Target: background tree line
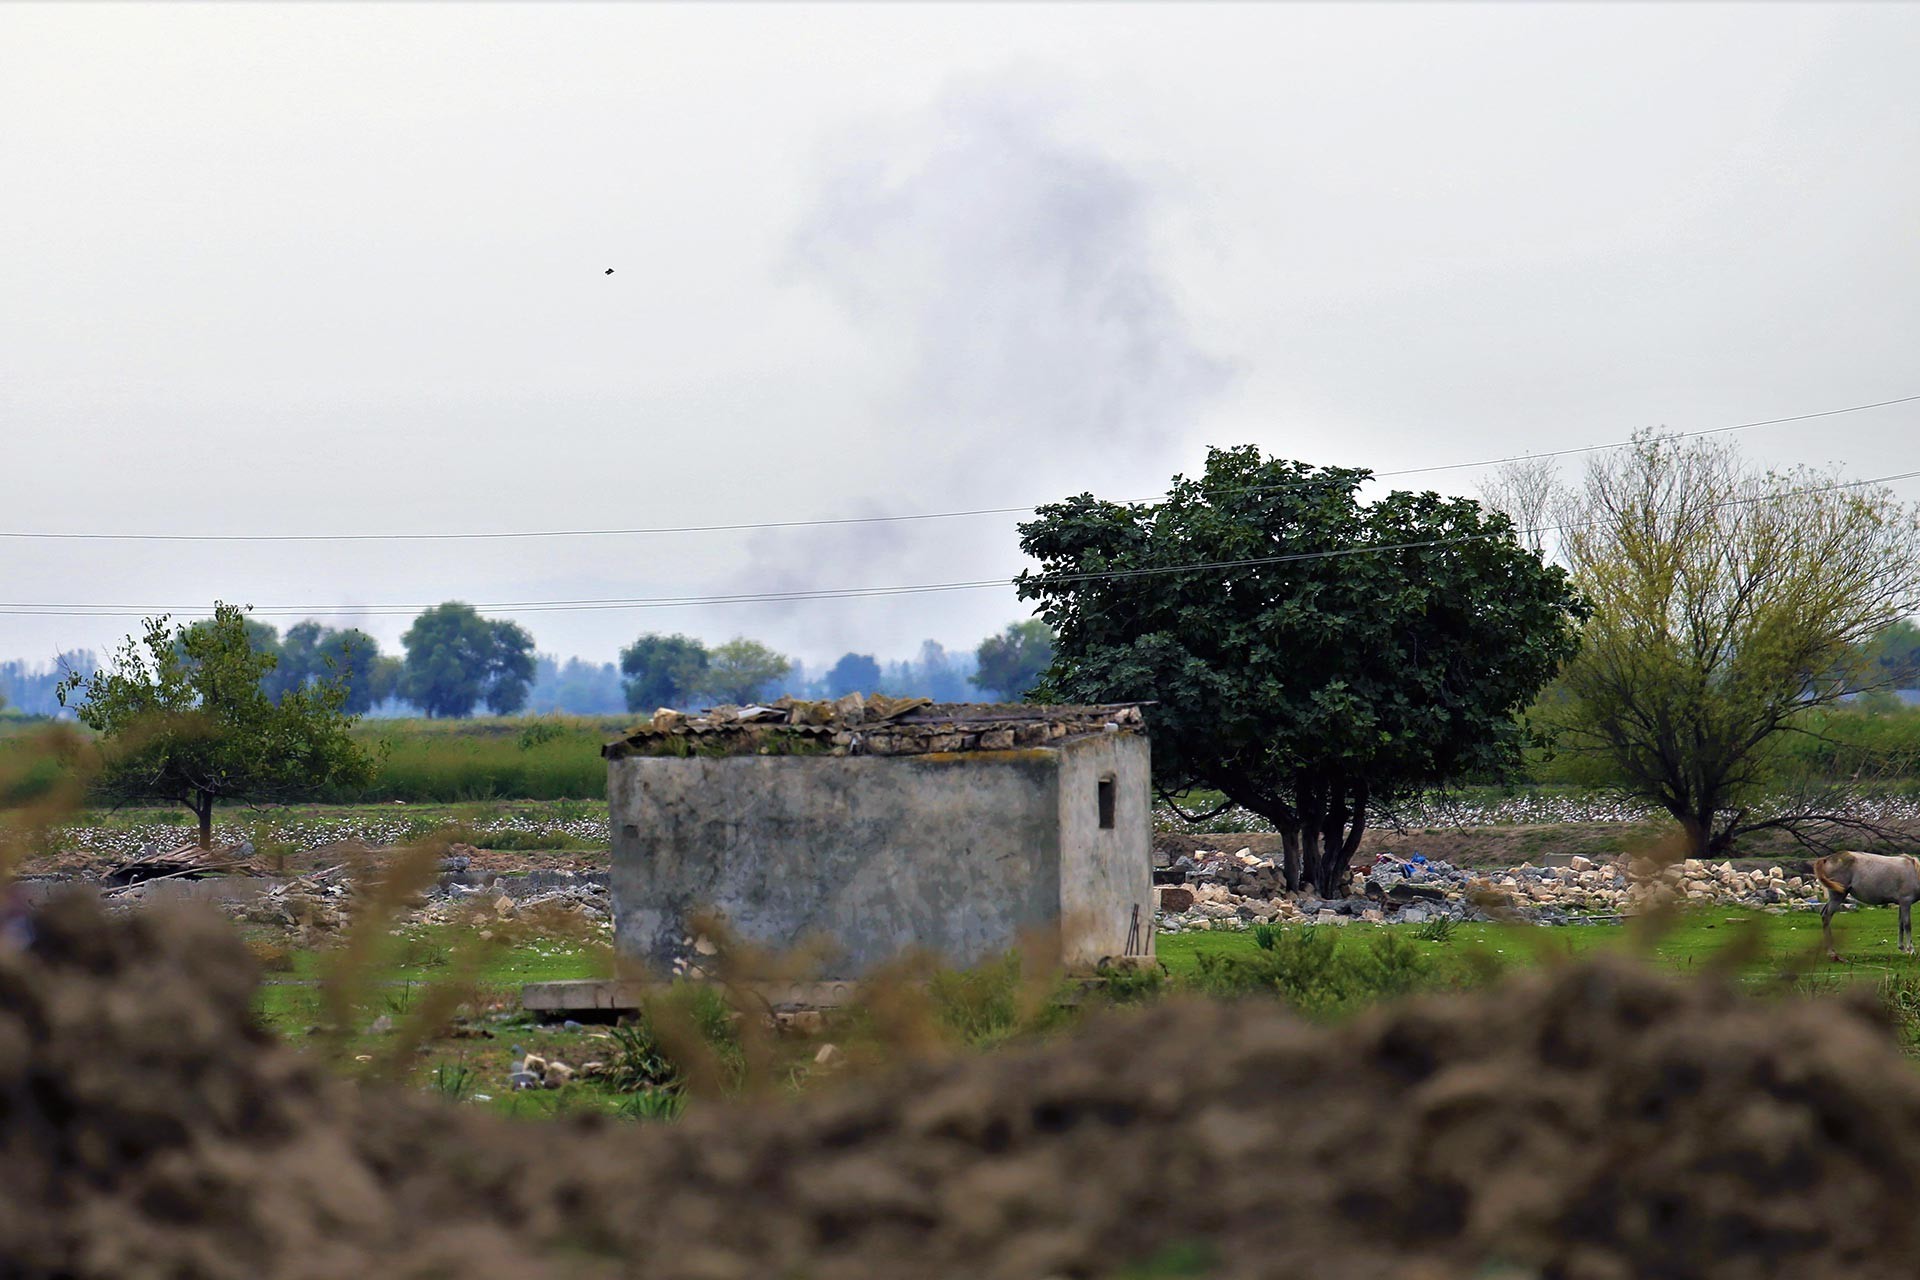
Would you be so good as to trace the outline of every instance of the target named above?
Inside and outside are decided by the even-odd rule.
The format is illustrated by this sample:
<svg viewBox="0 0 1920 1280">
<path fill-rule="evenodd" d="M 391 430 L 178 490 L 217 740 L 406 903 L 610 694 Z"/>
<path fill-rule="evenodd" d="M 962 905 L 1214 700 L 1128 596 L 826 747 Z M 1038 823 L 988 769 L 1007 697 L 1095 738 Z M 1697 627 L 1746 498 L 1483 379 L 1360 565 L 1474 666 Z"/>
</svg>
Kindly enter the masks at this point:
<svg viewBox="0 0 1920 1280">
<path fill-rule="evenodd" d="M 344 738 L 356 710 L 402 701 L 438 718 L 524 710 L 537 681 L 632 710 L 862 691 L 1149 704 L 1156 786 L 1175 807 L 1203 792 L 1269 817 L 1283 838 L 1289 884 L 1339 894 L 1365 828 L 1420 792 L 1466 782 L 1524 781 L 1550 745 L 1601 783 L 1665 807 L 1701 854 L 1725 854 L 1748 832 L 1783 828 L 1812 840 L 1875 826 L 1850 805 L 1873 754 L 1833 733 L 1834 718 L 1911 683 L 1920 664 L 1920 512 L 1889 494 L 1824 473 L 1755 471 L 1722 443 L 1648 436 L 1620 454 L 1591 459 L 1581 484 L 1563 486 L 1540 477 L 1483 501 L 1401 490 L 1362 500 L 1371 473 L 1267 458 L 1256 447 L 1210 451 L 1201 477 L 1176 477 L 1161 503 L 1110 503 L 1085 494 L 1041 507 L 1019 532 L 1036 567 L 1015 581 L 1040 614 L 955 655 L 930 640 L 911 661 L 850 652 L 817 674 L 746 636 L 711 646 L 689 635 L 646 633 L 622 650 L 618 664 L 540 660 L 526 629 L 454 601 L 423 612 L 403 635 L 404 656 L 386 657 L 367 634 L 302 622 L 283 635 L 224 604 L 214 620 L 176 627 L 156 618 L 102 670 L 64 675 L 56 690 L 101 737 L 103 778 L 194 807 L 205 835 L 213 801 L 364 782 L 370 763 Z M 1781 803 L 1781 788 L 1811 779 L 1824 786 Z"/>
<path fill-rule="evenodd" d="M 1038 564 L 1016 583 L 1057 635 L 1040 700 L 1151 702 L 1155 785 L 1172 805 L 1201 792 L 1267 817 L 1282 837 L 1288 884 L 1341 894 L 1364 828 L 1418 792 L 1471 782 L 1525 781 L 1532 751 L 1555 750 L 1584 766 L 1586 781 L 1628 792 L 1668 812 L 1697 856 L 1725 856 L 1749 833 L 1783 829 L 1817 848 L 1846 834 L 1903 839 L 1857 802 L 1863 784 L 1912 776 L 1920 760 L 1863 750 L 1831 733 L 1834 714 L 1911 684 L 1920 665 L 1920 512 L 1888 491 L 1817 470 L 1769 471 L 1744 464 L 1730 444 L 1645 433 L 1628 448 L 1591 458 L 1579 483 L 1563 484 L 1549 462 L 1521 465 L 1496 478 L 1485 501 L 1399 491 L 1361 500 L 1371 472 L 1267 458 L 1255 447 L 1210 450 L 1201 477 L 1176 477 L 1162 503 L 1112 503 L 1085 494 L 1040 508 L 1020 529 L 1023 549 Z M 1849 757 L 1848 774 L 1808 772 L 1808 743 Z"/>
<path fill-rule="evenodd" d="M 616 663 L 536 653 L 532 636 L 519 623 L 485 618 L 465 603 L 449 602 L 422 612 L 403 635 L 401 654 L 385 654 L 374 637 L 356 628 L 335 629 L 310 619 L 281 630 L 242 613 L 240 624 L 252 653 L 274 659 L 259 677 L 261 691 L 275 704 L 291 693 L 337 681 L 345 691 L 341 710 L 347 715 L 465 717 L 482 711 L 499 716 L 524 712 L 611 715 L 706 703 L 741 703 L 783 695 L 831 699 L 852 691 L 930 697 L 940 701 L 1019 700 L 1035 685 L 1051 657 L 1051 632 L 1037 619 L 1012 624 L 967 653 L 927 639 L 912 658 L 882 661 L 873 654 L 851 652 L 817 671 L 751 638 L 737 637 L 715 645 L 686 635 L 644 634 L 622 649 Z M 86 681 L 100 664 L 92 651 L 73 651 L 45 669 L 17 661 L 0 664 L 0 712 L 20 716 L 60 716 L 59 685 L 74 673 Z M 187 625 L 189 635 L 213 628 L 212 619 Z"/>
</svg>

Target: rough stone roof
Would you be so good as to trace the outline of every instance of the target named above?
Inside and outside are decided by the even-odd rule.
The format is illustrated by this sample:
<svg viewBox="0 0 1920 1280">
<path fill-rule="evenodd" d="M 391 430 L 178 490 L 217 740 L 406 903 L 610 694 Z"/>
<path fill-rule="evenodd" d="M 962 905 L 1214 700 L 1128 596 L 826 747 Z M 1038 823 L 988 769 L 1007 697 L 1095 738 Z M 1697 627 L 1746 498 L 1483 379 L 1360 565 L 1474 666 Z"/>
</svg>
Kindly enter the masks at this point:
<svg viewBox="0 0 1920 1280">
<path fill-rule="evenodd" d="M 646 725 L 603 747 L 605 757 L 673 755 L 812 754 L 886 756 L 1023 749 L 1047 746 L 1064 739 L 1105 732 L 1145 733 L 1139 704 L 1065 705 L 936 703 L 924 698 L 894 698 L 854 693 L 832 701 L 781 700 L 763 705 L 715 707 L 697 716 L 661 708 Z"/>
</svg>

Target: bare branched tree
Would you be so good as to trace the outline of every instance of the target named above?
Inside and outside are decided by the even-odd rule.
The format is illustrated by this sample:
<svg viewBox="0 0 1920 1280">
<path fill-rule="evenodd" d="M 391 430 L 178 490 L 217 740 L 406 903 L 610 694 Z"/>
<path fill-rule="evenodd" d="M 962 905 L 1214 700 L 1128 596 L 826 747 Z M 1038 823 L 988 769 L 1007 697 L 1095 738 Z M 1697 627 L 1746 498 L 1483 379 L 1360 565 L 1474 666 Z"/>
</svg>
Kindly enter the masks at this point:
<svg viewBox="0 0 1920 1280">
<path fill-rule="evenodd" d="M 1504 514 L 1514 523 L 1521 543 L 1537 555 L 1545 557 L 1548 549 L 1547 533 L 1561 489 L 1557 468 L 1551 458 L 1529 458 L 1504 463 L 1481 483 L 1482 503 Z"/>
<path fill-rule="evenodd" d="M 1580 650 L 1545 709 L 1563 748 L 1598 755 L 1628 788 L 1665 809 L 1680 823 L 1696 856 L 1721 855 L 1742 834 L 1763 830 L 1862 830 L 1859 811 L 1847 802 L 1859 788 L 1815 788 L 1781 802 L 1788 741 L 1820 732 L 1817 712 L 1872 684 L 1855 659 L 1866 641 L 1913 609 L 1920 592 L 1920 528 L 1913 509 L 1884 491 L 1848 486 L 1827 472 L 1755 472 L 1724 443 L 1644 435 L 1631 450 L 1591 461 L 1583 485 L 1561 501 L 1561 554 L 1593 609 Z"/>
<path fill-rule="evenodd" d="M 1841 750 L 1829 770 L 1806 771 L 1783 780 L 1763 804 L 1739 808 L 1723 816 L 1723 824 L 1744 835 L 1774 829 L 1785 833 L 1813 853 L 1833 853 L 1843 841 L 1854 848 L 1875 842 L 1900 848 L 1912 843 L 1914 833 L 1910 824 L 1878 802 L 1880 796 L 1912 778 L 1920 761 L 1907 752 L 1874 752 L 1825 739 Z M 1817 730 L 1798 730 L 1822 737 Z"/>
</svg>

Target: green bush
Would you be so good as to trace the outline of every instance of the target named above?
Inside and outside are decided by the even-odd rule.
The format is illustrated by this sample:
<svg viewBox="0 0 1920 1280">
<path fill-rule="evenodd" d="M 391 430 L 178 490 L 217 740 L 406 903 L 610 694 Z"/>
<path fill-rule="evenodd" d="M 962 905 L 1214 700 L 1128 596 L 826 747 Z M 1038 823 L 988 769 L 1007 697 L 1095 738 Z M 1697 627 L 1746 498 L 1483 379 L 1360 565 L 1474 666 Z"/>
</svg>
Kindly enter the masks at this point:
<svg viewBox="0 0 1920 1280">
<path fill-rule="evenodd" d="M 649 1023 L 643 1020 L 622 1023 L 611 1030 L 615 1051 L 608 1059 L 606 1083 L 617 1092 L 628 1093 L 643 1091 L 677 1091 L 681 1084 L 679 1072 L 659 1044 Z"/>
<path fill-rule="evenodd" d="M 1146 1003 L 1160 997 L 1168 987 L 1168 976 L 1164 967 L 1159 965 L 1117 964 L 1102 969 L 1099 975 L 1098 993 L 1110 1004 L 1123 1005 Z"/>
<path fill-rule="evenodd" d="M 1018 954 L 1012 954 L 969 970 L 941 970 L 934 975 L 928 988 L 938 1021 L 968 1042 L 978 1044 L 1005 1038 L 1017 1032 L 1019 1020 L 1018 993 L 1021 980 L 1021 966 Z"/>
<path fill-rule="evenodd" d="M 1370 930 L 1365 945 L 1346 945 L 1346 931 L 1332 926 L 1255 927 L 1256 950 L 1250 953 L 1202 953 L 1195 985 L 1216 998 L 1256 994 L 1277 995 L 1301 1011 L 1315 1016 L 1336 1014 L 1367 1003 L 1405 994 L 1434 981 L 1431 966 L 1419 948 L 1397 930 Z"/>
</svg>

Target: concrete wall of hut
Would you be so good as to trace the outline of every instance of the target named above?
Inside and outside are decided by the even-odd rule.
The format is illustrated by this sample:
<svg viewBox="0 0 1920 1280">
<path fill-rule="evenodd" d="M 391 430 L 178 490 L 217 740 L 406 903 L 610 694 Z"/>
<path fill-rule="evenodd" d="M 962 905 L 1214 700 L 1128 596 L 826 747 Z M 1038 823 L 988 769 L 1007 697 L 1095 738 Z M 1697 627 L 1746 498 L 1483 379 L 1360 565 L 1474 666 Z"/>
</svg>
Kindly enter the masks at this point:
<svg viewBox="0 0 1920 1280">
<path fill-rule="evenodd" d="M 1087 969 L 1110 957 L 1153 956 L 1153 910 L 1151 872 L 1150 750 L 1145 735 L 1106 733 L 1070 739 L 1060 747 L 1061 899 L 1063 960 L 1070 968 Z"/>
<path fill-rule="evenodd" d="M 820 978 L 853 978 L 911 948 L 927 948 L 952 964 L 970 964 L 1006 951 L 1031 929 L 1055 927 L 1062 910 L 1061 750 L 1029 750 L 894 757 L 751 756 L 718 758 L 628 757 L 608 762 L 618 950 L 663 976 L 686 951 L 687 920 L 699 910 L 716 910 L 739 936 L 759 946 L 788 950 L 814 939 L 831 940 L 840 953 Z M 1137 857 L 1142 881 L 1151 874 L 1145 847 Z M 1102 918 L 1118 908 L 1101 897 Z"/>
</svg>

